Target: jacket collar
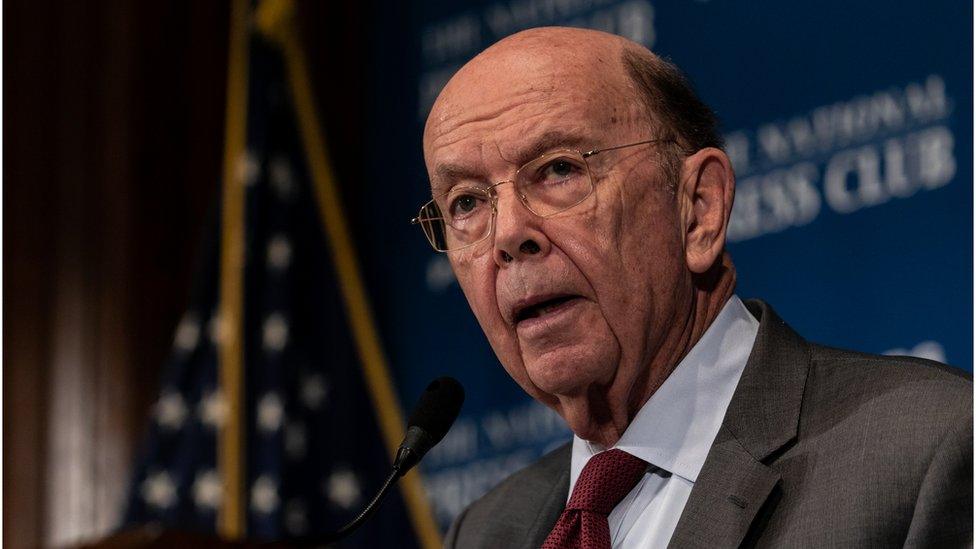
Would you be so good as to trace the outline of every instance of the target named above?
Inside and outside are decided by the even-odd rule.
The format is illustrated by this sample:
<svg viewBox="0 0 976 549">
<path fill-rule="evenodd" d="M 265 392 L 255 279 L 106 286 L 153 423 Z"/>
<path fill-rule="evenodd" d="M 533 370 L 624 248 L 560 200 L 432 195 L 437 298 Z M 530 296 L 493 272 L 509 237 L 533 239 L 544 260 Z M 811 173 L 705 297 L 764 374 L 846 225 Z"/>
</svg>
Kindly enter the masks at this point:
<svg viewBox="0 0 976 549">
<path fill-rule="evenodd" d="M 757 300 L 749 300 L 746 304 L 751 313 L 760 320 L 760 328 L 747 364 L 726 414 L 723 424 L 730 432 L 756 460 L 762 460 L 792 440 L 796 435 L 802 398 L 810 362 L 808 344 L 781 319 L 768 304 Z"/>
</svg>

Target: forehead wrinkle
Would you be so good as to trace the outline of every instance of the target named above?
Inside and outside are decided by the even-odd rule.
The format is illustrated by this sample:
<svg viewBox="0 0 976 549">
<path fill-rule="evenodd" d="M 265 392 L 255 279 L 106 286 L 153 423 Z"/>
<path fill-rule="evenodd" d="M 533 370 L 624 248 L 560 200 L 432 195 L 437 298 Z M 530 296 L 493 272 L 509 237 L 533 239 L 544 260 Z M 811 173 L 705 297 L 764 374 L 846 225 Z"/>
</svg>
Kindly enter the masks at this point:
<svg viewBox="0 0 976 549">
<path fill-rule="evenodd" d="M 545 98 L 521 102 L 517 96 L 504 98 L 505 105 L 491 114 L 473 115 L 463 120 L 452 120 L 450 116 L 441 117 L 428 134 L 428 145 L 444 149 L 475 136 L 482 136 L 477 142 L 477 146 L 482 147 L 496 135 L 509 130 L 514 126 L 522 125 L 517 134 L 530 135 L 542 130 L 544 136 L 534 139 L 542 143 L 526 145 L 527 139 L 503 144 L 507 157 L 525 157 L 525 150 L 539 154 L 546 152 L 547 146 L 584 144 L 589 145 L 589 141 L 584 134 L 589 132 L 589 127 L 597 128 L 607 125 L 610 121 L 604 120 L 600 112 L 607 94 L 579 93 L 575 92 L 565 94 L 547 93 Z M 456 109 L 460 112 L 470 112 L 471 109 Z"/>
<path fill-rule="evenodd" d="M 548 129 L 538 136 L 513 145 L 514 152 L 509 161 L 520 166 L 550 152 L 561 149 L 577 150 L 593 140 L 584 134 L 581 130 Z"/>
<path fill-rule="evenodd" d="M 436 117 L 432 115 L 431 120 L 435 122 L 429 125 L 428 130 L 431 141 L 439 141 L 460 129 L 472 125 L 489 122 L 501 117 L 510 111 L 546 101 L 552 95 L 553 89 L 540 89 L 531 87 L 525 90 L 517 91 L 510 91 L 493 99 L 486 100 L 480 89 L 478 97 L 468 98 L 462 97 L 436 105 Z"/>
<path fill-rule="evenodd" d="M 513 106 L 494 118 L 483 117 L 455 125 L 448 130 L 440 132 L 428 140 L 425 148 L 430 152 L 436 150 L 436 163 L 432 166 L 431 177 L 446 176 L 461 172 L 471 172 L 480 176 L 474 165 L 482 162 L 486 154 L 501 157 L 521 157 L 525 140 L 500 143 L 498 139 L 499 135 L 507 132 L 519 135 L 531 135 L 536 132 L 535 128 L 551 127 L 553 123 L 548 120 L 555 114 L 567 112 L 571 106 L 567 101 L 549 102 L 544 109 L 537 104 L 524 104 Z M 583 124 L 575 123 L 561 132 L 564 136 L 551 135 L 547 136 L 551 145 L 561 141 L 568 144 L 576 142 L 575 136 Z M 506 153 L 502 151 L 502 146 L 511 152 Z M 441 169 L 442 165 L 451 167 Z"/>
</svg>

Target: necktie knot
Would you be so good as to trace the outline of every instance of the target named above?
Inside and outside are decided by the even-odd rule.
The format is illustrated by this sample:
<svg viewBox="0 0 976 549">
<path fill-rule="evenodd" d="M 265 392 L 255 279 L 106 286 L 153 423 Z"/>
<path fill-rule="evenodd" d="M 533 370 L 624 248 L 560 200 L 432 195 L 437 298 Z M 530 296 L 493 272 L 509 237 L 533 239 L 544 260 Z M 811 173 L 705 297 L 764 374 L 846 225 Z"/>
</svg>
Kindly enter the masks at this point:
<svg viewBox="0 0 976 549">
<path fill-rule="evenodd" d="M 568 510 L 579 510 L 608 515 L 613 509 L 634 487 L 646 471 L 647 466 L 646 462 L 619 449 L 612 449 L 593 456 L 583 469 L 575 485 L 572 496 L 566 508 Z"/>
<path fill-rule="evenodd" d="M 647 462 L 618 449 L 612 449 L 593 456 L 583 469 L 575 485 L 569 502 L 543 544 L 542 549 L 611 549 L 611 540 L 607 517 L 613 509 L 633 488 L 646 472 Z"/>
</svg>

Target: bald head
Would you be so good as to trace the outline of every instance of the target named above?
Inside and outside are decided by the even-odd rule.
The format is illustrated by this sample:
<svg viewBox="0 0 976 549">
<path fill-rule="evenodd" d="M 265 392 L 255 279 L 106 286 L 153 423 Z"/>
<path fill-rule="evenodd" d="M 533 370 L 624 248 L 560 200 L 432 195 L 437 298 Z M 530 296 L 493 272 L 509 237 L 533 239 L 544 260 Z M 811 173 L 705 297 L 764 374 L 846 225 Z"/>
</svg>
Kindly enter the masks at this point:
<svg viewBox="0 0 976 549">
<path fill-rule="evenodd" d="M 483 51 L 460 69 L 444 88 L 434 104 L 425 129 L 425 140 L 444 130 L 443 123 L 459 115 L 472 104 L 491 102 L 498 94 L 523 93 L 526 99 L 548 96 L 561 88 L 578 85 L 576 80 L 589 80 L 593 88 L 588 90 L 596 98 L 610 94 L 629 96 L 636 101 L 638 90 L 627 74 L 623 61 L 624 51 L 631 50 L 639 52 L 653 62 L 657 58 L 643 47 L 618 36 L 593 30 L 557 27 L 549 27 L 526 30 L 505 38 Z M 533 80 L 524 86 L 527 77 Z"/>
<path fill-rule="evenodd" d="M 507 93 L 518 85 L 516 80 L 545 69 L 552 72 L 551 77 L 546 83 L 535 83 L 532 89 L 523 91 L 529 96 L 539 97 L 574 84 L 573 78 L 590 76 L 590 101 L 613 97 L 621 98 L 632 107 L 626 115 L 637 113 L 637 119 L 631 122 L 640 124 L 643 132 L 661 139 L 672 139 L 686 155 L 707 147 L 723 148 L 715 114 L 698 97 L 680 69 L 638 44 L 623 37 L 595 30 L 564 27 L 545 27 L 525 30 L 502 39 L 482 52 L 461 68 L 448 83 L 436 100 L 426 124 L 424 135 L 425 144 L 439 132 L 449 131 L 451 121 L 474 103 L 490 101 L 492 91 Z M 678 167 L 679 155 L 671 154 L 665 160 L 665 168 L 673 177 Z"/>
</svg>

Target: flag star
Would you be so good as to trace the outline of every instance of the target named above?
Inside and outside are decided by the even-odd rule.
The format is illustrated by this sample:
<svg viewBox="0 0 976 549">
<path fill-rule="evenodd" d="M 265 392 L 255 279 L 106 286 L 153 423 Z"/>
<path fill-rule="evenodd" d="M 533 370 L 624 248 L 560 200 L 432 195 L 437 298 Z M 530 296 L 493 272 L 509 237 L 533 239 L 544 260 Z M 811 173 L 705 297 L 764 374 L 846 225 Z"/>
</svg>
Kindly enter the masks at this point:
<svg viewBox="0 0 976 549">
<path fill-rule="evenodd" d="M 280 313 L 271 313 L 265 320 L 262 329 L 262 338 L 263 346 L 266 351 L 279 352 L 284 349 L 288 341 L 289 329 L 288 324 L 284 316 Z"/>
<path fill-rule="evenodd" d="M 201 509 L 207 509 L 216 510 L 220 505 L 222 498 L 222 485 L 219 476 L 213 469 L 197 473 L 192 489 L 194 502 L 196 506 Z"/>
<path fill-rule="evenodd" d="M 285 439 L 284 442 L 286 454 L 294 460 L 299 460 L 305 457 L 307 444 L 306 433 L 304 426 L 299 423 L 290 423 L 286 425 L 284 435 Z"/>
<path fill-rule="evenodd" d="M 304 405 L 312 410 L 318 409 L 328 392 L 328 387 L 324 377 L 320 374 L 306 376 L 301 382 L 300 397 Z"/>
<path fill-rule="evenodd" d="M 243 183 L 247 186 L 251 186 L 257 181 L 260 171 L 260 165 L 254 154 L 250 151 L 245 151 L 238 159 L 236 167 L 236 171 L 235 175 L 238 181 Z"/>
<path fill-rule="evenodd" d="M 219 428 L 224 424 L 228 411 L 228 404 L 221 391 L 215 390 L 206 394 L 201 400 L 198 406 L 198 414 L 202 423 L 214 428 Z"/>
<path fill-rule="evenodd" d="M 252 485 L 250 502 L 251 507 L 254 511 L 261 514 L 269 514 L 275 511 L 279 504 L 278 488 L 275 480 L 271 477 L 267 475 L 260 475 Z"/>
<path fill-rule="evenodd" d="M 269 240 L 267 248 L 267 261 L 269 266 L 273 269 L 278 271 L 283 270 L 289 266 L 291 258 L 292 248 L 290 241 L 284 234 L 278 234 Z"/>
<path fill-rule="evenodd" d="M 176 488 L 172 478 L 166 471 L 160 471 L 150 475 L 145 479 L 141 486 L 141 494 L 146 503 L 156 509 L 163 510 L 168 509 L 174 505 L 176 501 Z"/>
<path fill-rule="evenodd" d="M 192 313 L 188 313 L 183 318 L 178 325 L 176 331 L 174 339 L 174 346 L 179 350 L 185 352 L 191 351 L 196 347 L 199 340 L 200 332 L 200 322 L 196 315 Z"/>
<path fill-rule="evenodd" d="M 332 473 L 325 483 L 325 494 L 332 503 L 344 509 L 348 509 L 352 507 L 360 500 L 361 494 L 359 480 L 353 472 L 347 469 L 341 469 Z"/>
<path fill-rule="evenodd" d="M 276 431 L 281 427 L 284 419 L 284 409 L 282 401 L 279 395 L 273 392 L 269 392 L 262 396 L 257 405 L 257 421 L 259 430 L 270 433 Z"/>
<path fill-rule="evenodd" d="M 287 159 L 279 156 L 271 161 L 270 170 L 270 182 L 272 187 L 280 199 L 286 199 L 290 197 L 294 186 L 294 182 L 291 168 Z"/>
<path fill-rule="evenodd" d="M 291 535 L 296 536 L 300 536 L 305 534 L 308 527 L 306 507 L 302 501 L 296 499 L 288 502 L 285 507 L 285 526 Z"/>
<path fill-rule="evenodd" d="M 154 407 L 154 413 L 158 424 L 165 429 L 173 430 L 177 430 L 181 428 L 185 420 L 188 413 L 186 405 L 183 398 L 179 392 L 171 390 L 165 390 L 161 395 Z"/>
</svg>

